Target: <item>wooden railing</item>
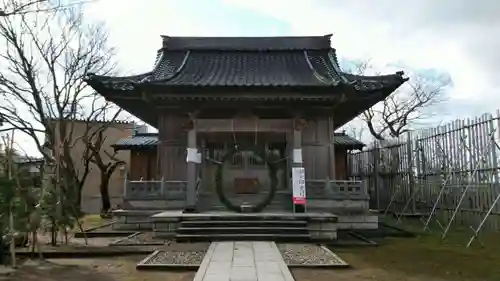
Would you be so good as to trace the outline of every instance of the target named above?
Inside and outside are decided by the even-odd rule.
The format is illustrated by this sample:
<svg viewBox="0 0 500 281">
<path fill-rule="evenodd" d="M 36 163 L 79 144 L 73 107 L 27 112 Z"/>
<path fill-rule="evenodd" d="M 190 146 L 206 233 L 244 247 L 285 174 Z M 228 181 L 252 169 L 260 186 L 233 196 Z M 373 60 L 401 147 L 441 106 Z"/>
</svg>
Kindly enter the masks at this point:
<svg viewBox="0 0 500 281">
<path fill-rule="evenodd" d="M 308 198 L 317 198 L 334 199 L 336 198 L 341 199 L 345 198 L 354 199 L 368 199 L 368 190 L 365 181 L 355 180 L 330 180 L 326 179 L 324 180 L 306 180 L 306 192 Z"/>
<path fill-rule="evenodd" d="M 306 193 L 308 198 L 343 199 L 368 199 L 368 192 L 366 182 L 358 180 L 306 180 Z M 131 181 L 126 179 L 124 185 L 124 198 L 129 199 L 154 199 L 183 198 L 186 193 L 187 181 L 168 181 L 162 180 L 140 181 Z M 200 178 L 197 178 L 197 196 L 199 192 Z"/>
<path fill-rule="evenodd" d="M 124 198 L 131 199 L 137 199 L 160 198 L 169 198 L 183 196 L 185 195 L 187 182 L 185 181 L 175 181 L 157 180 L 145 181 L 141 180 L 137 181 L 131 181 L 125 178 L 124 187 Z"/>
<path fill-rule="evenodd" d="M 358 180 L 331 180 L 326 184 L 328 184 L 330 189 L 335 193 L 340 193 L 361 194 L 368 194 L 368 190 L 366 185 L 364 181 Z"/>
</svg>

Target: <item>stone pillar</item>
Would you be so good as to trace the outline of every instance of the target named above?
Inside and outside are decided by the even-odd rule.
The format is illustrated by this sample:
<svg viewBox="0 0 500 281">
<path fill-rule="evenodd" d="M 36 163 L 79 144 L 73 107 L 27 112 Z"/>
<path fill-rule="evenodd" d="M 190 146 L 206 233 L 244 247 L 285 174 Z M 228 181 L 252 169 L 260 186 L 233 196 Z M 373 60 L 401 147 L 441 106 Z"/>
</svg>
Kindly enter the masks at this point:
<svg viewBox="0 0 500 281">
<path fill-rule="evenodd" d="M 197 163 L 195 161 L 192 157 L 197 154 L 197 136 L 196 125 L 195 120 L 191 120 L 187 135 L 187 153 L 188 155 L 186 160 L 187 162 L 187 171 L 186 180 L 187 182 L 186 191 L 185 212 L 196 212 L 196 186 L 197 178 L 196 167 Z"/>
</svg>

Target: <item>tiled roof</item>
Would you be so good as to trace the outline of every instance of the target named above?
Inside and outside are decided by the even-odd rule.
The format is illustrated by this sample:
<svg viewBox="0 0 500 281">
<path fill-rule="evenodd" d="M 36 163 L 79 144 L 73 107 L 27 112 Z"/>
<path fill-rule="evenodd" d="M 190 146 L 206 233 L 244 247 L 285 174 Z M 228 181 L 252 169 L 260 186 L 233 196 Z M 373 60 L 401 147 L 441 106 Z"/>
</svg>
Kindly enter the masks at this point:
<svg viewBox="0 0 500 281">
<path fill-rule="evenodd" d="M 120 139 L 116 144 L 112 145 L 115 149 L 116 150 L 125 149 L 136 148 L 145 147 L 156 146 L 158 143 L 158 135 L 153 133 L 148 133 L 150 134 L 138 134 L 138 135 L 126 138 Z"/>
<path fill-rule="evenodd" d="M 334 143 L 335 145 L 344 146 L 354 149 L 362 149 L 365 145 L 364 143 L 343 133 L 335 133 L 334 136 Z"/>
<path fill-rule="evenodd" d="M 221 51 L 199 51 L 186 53 L 184 59 L 184 65 L 177 64 L 177 68 L 173 66 L 174 62 L 170 59 L 164 59 L 155 71 L 154 78 L 150 77 L 152 83 L 159 83 L 167 85 L 196 86 L 298 86 L 315 87 L 336 86 L 343 80 L 333 69 L 328 59 L 328 51 L 321 52 L 317 51 L 309 52 L 294 51 L 286 52 L 253 52 Z M 183 63 L 179 58 L 176 63 Z"/>
<path fill-rule="evenodd" d="M 405 81 L 402 73 L 376 77 L 368 77 L 349 75 L 342 72 L 338 64 L 335 50 L 330 45 L 330 35 L 310 37 L 163 37 L 163 48 L 158 52 L 154 69 L 150 72 L 134 76 L 122 77 L 100 76 L 89 73 L 86 80 L 94 88 L 108 88 L 122 90 L 132 90 L 138 86 L 158 85 L 162 86 L 217 87 L 235 86 L 240 87 L 335 87 L 341 84 L 351 86 L 358 90 L 372 90 L 381 89 L 385 87 L 396 88 Z"/>
<path fill-rule="evenodd" d="M 116 149 L 126 149 L 146 147 L 155 146 L 158 144 L 158 135 L 153 133 L 148 134 L 144 134 L 138 135 L 132 137 L 126 138 L 120 140 L 112 146 Z M 365 144 L 349 136 L 342 133 L 334 133 L 334 144 L 336 145 L 343 146 L 356 149 L 361 149 Z"/>
</svg>

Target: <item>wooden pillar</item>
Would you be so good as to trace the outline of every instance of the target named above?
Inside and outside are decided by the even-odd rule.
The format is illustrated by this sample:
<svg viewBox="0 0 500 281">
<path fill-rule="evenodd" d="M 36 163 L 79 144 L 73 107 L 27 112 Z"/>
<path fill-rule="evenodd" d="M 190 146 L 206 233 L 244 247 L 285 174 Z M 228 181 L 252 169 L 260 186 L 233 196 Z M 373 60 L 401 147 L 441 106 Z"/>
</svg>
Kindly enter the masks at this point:
<svg viewBox="0 0 500 281">
<path fill-rule="evenodd" d="M 303 128 L 307 125 L 305 120 L 300 118 L 295 118 L 293 123 L 292 142 L 293 140 L 292 159 L 292 165 L 291 163 L 292 168 L 299 168 L 303 167 L 303 162 L 302 139 L 302 132 Z M 294 212 L 299 213 L 304 213 L 306 210 L 306 205 L 300 205 L 294 204 Z M 293 193 L 293 183 L 292 181 L 292 195 Z M 293 177 L 293 171 L 292 173 L 292 179 Z"/>
<path fill-rule="evenodd" d="M 408 197 L 409 197 L 411 201 L 410 210 L 411 208 L 411 213 L 414 214 L 417 212 L 416 208 L 415 191 L 416 185 L 415 187 L 414 169 L 413 152 L 414 154 L 412 135 L 410 131 L 408 131 L 407 134 L 407 156 L 409 183 Z"/>
<path fill-rule="evenodd" d="M 328 176 L 330 180 L 335 180 L 336 178 L 336 166 L 334 138 L 334 123 L 333 116 L 328 117 L 328 127 L 329 133 L 328 131 L 329 139 L 329 147 L 328 145 L 329 151 L 329 162 L 328 160 L 329 166 L 329 171 Z"/>
<path fill-rule="evenodd" d="M 124 177 L 123 188 L 123 199 L 127 198 L 128 194 L 127 195 L 128 191 L 127 193 L 128 187 L 128 172 L 126 172 Z"/>
<path fill-rule="evenodd" d="M 186 179 L 187 183 L 185 207 L 185 212 L 196 212 L 196 191 L 197 173 L 196 166 L 197 164 L 193 158 L 198 152 L 197 149 L 197 134 L 195 120 L 193 119 L 188 122 L 190 123 L 188 128 L 187 137 L 187 174 Z"/>
<path fill-rule="evenodd" d="M 292 173 L 291 175 L 293 164 L 293 160 L 291 157 L 293 154 L 293 136 L 292 134 L 293 130 L 290 130 L 292 131 L 286 133 L 286 156 L 287 154 L 289 160 L 286 161 L 286 184 L 287 190 L 291 195 L 293 191 L 292 182 Z"/>
</svg>

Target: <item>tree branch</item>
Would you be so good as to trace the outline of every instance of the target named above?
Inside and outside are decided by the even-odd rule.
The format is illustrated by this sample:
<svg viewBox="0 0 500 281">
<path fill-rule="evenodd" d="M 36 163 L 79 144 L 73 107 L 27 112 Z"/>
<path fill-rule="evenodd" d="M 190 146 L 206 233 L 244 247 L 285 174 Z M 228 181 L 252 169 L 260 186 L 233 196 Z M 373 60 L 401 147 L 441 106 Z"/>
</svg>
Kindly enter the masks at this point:
<svg viewBox="0 0 500 281">
<path fill-rule="evenodd" d="M 364 122 L 372 136 L 378 140 L 385 140 L 389 138 L 397 138 L 408 131 L 413 124 L 431 117 L 429 108 L 444 100 L 443 86 L 438 84 L 437 81 L 426 79 L 416 76 L 384 100 L 382 103 L 378 104 L 362 113 L 361 118 Z M 372 67 L 369 60 L 357 63 L 352 74 L 363 75 Z"/>
<path fill-rule="evenodd" d="M 76 5 L 67 6 L 63 9 L 56 9 L 50 13 L 40 13 L 26 14 L 36 6 L 17 5 L 13 0 L 9 0 L 11 4 L 8 10 L 10 14 L 16 13 L 15 17 L 0 17 L 0 37 L 5 41 L 6 49 L 0 53 L 0 99 L 7 102 L 0 104 L 0 118 L 9 129 L 15 129 L 29 136 L 47 163 L 52 164 L 58 159 L 58 164 L 64 184 L 65 194 L 80 192 L 90 172 L 90 165 L 93 154 L 85 145 L 83 138 L 94 134 L 95 127 L 88 125 L 80 126 L 86 122 L 95 124 L 106 119 L 109 112 L 116 113 L 112 118 L 117 118 L 122 111 L 90 90 L 82 80 L 88 71 L 109 74 L 115 66 L 111 60 L 114 54 L 114 49 L 107 46 L 107 35 L 101 24 L 89 24 L 83 21 L 83 12 L 80 6 Z M 75 154 L 76 147 L 81 147 L 82 155 Z M 43 5 L 53 4 L 53 1 L 41 1 Z"/>
</svg>

